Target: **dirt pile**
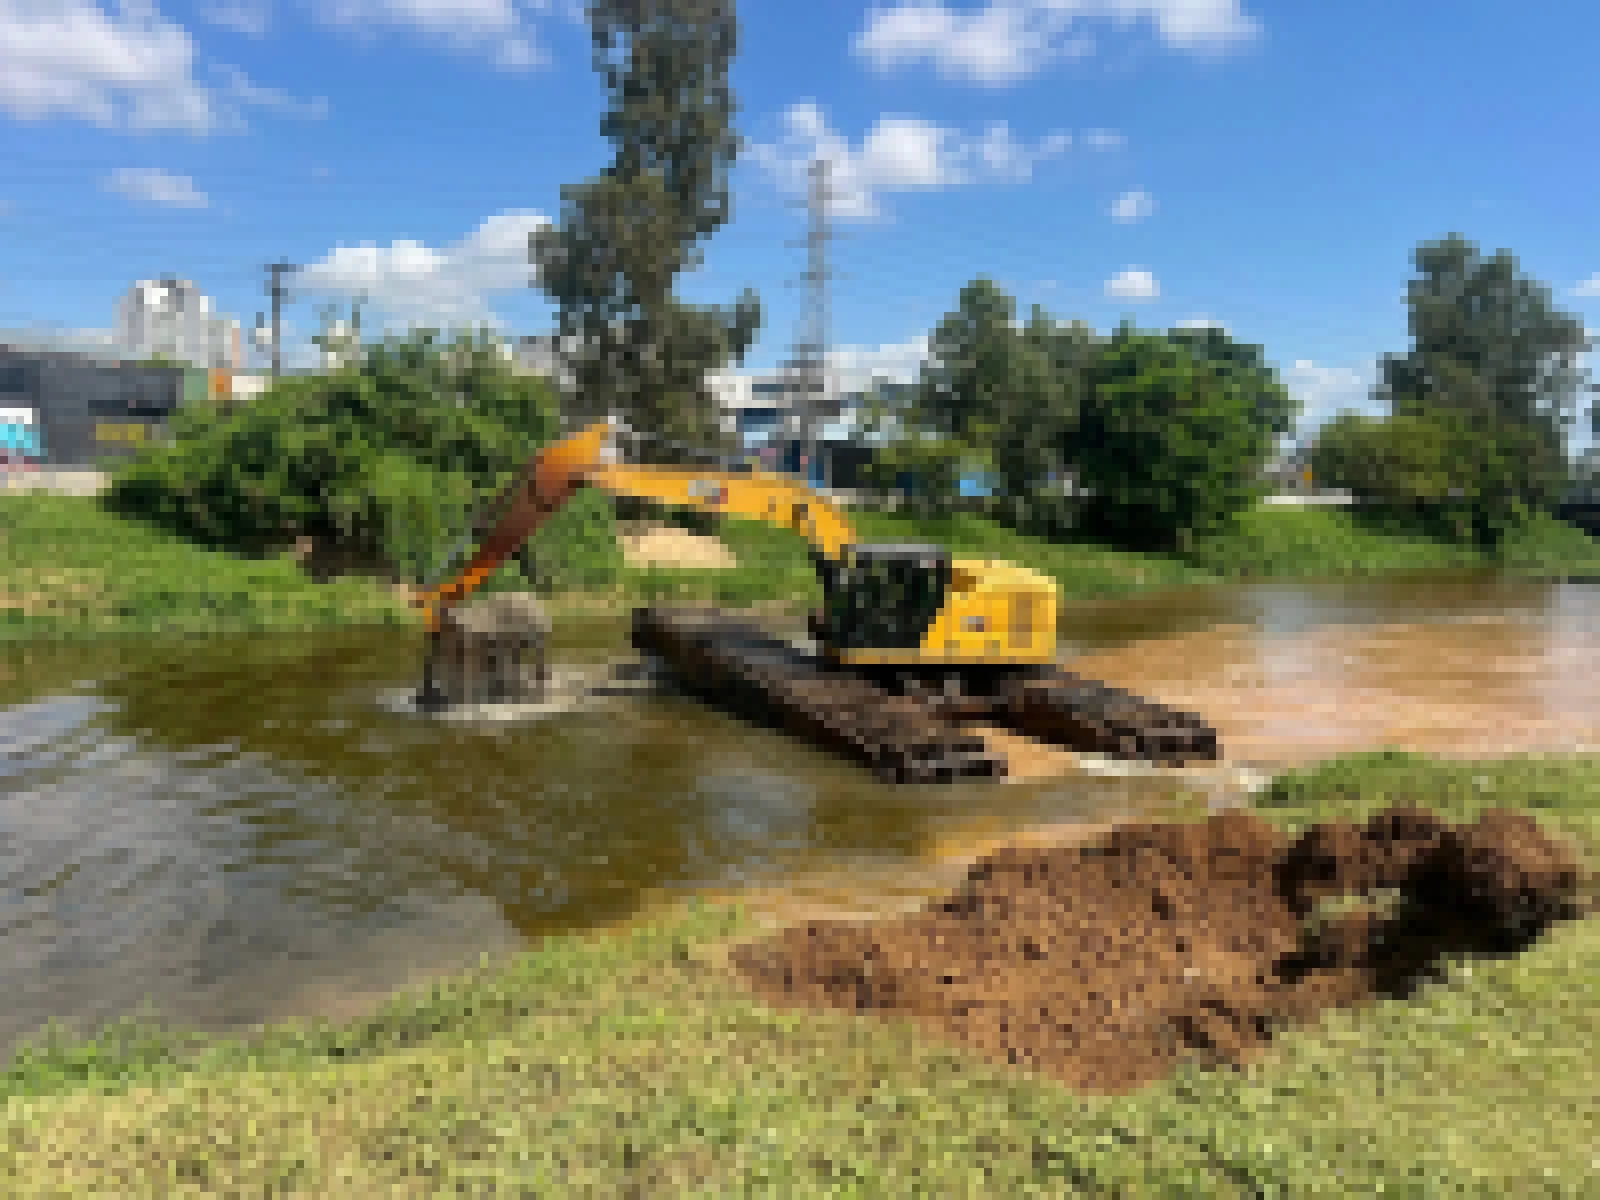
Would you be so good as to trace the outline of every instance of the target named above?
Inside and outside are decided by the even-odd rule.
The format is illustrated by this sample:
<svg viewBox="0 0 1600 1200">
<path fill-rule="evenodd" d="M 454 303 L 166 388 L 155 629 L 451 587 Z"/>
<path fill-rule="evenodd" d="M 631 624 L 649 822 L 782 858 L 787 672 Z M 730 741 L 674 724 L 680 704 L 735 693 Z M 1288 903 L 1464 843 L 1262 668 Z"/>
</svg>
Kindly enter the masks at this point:
<svg viewBox="0 0 1600 1200">
<path fill-rule="evenodd" d="M 734 965 L 761 996 L 774 1003 L 878 1012 L 914 1020 L 936 1034 L 964 1042 L 993 1059 L 1050 1073 L 1079 1090 L 1112 1093 L 1128 1091 L 1167 1074 L 1184 1058 L 1238 1065 L 1265 1046 L 1279 1028 L 1308 1020 L 1327 1006 L 1357 1004 L 1377 994 L 1404 995 L 1447 954 L 1508 952 L 1525 946 L 1553 920 L 1573 915 L 1579 870 L 1574 854 L 1521 814 L 1496 809 L 1469 826 L 1451 827 L 1425 810 L 1396 808 L 1360 827 L 1339 822 L 1316 826 L 1292 841 L 1250 814 L 1230 811 L 1195 825 L 1127 825 L 1090 844 L 1057 848 L 1006 848 L 977 863 L 958 892 L 907 917 L 878 923 L 812 922 L 735 951 Z M 1399 894 L 1391 913 L 1372 906 L 1318 921 L 1320 903 L 1351 894 L 1380 899 L 1385 888 Z"/>
<path fill-rule="evenodd" d="M 621 527 L 618 536 L 627 565 L 634 568 L 662 567 L 682 569 L 730 569 L 739 565 L 736 557 L 718 537 L 697 534 L 674 526 L 645 524 Z"/>
</svg>

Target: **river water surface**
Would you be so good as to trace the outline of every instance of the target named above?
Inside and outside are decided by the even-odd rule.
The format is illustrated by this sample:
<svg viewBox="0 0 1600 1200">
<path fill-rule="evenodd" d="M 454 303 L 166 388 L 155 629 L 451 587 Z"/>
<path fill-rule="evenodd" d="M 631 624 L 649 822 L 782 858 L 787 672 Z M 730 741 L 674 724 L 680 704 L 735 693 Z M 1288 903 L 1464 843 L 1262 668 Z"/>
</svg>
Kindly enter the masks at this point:
<svg viewBox="0 0 1600 1200">
<path fill-rule="evenodd" d="M 297 1016 L 349 1017 L 371 1009 L 387 993 L 562 931 L 621 921 L 688 893 L 739 894 L 779 917 L 807 911 L 881 911 L 937 891 L 985 841 L 1024 830 L 1093 824 L 1161 805 L 1177 786 L 1172 780 L 1081 775 L 1026 783 L 894 788 L 806 746 L 667 695 L 528 726 L 467 728 L 384 712 L 378 697 L 415 680 L 420 639 L 402 631 L 6 647 L 0 659 L 0 1052 L 53 1018 L 83 1031 L 144 1006 L 192 1027 L 230 1031 Z M 1071 609 L 1064 632 L 1080 672 L 1200 711 L 1219 728 L 1229 759 L 1270 765 L 1385 744 L 1463 754 L 1582 748 L 1600 740 L 1600 590 L 1463 574 L 1328 583 L 1259 585 L 1173 592 Z M 595 660 L 625 649 L 621 624 L 567 624 L 558 635 L 558 657 Z"/>
</svg>

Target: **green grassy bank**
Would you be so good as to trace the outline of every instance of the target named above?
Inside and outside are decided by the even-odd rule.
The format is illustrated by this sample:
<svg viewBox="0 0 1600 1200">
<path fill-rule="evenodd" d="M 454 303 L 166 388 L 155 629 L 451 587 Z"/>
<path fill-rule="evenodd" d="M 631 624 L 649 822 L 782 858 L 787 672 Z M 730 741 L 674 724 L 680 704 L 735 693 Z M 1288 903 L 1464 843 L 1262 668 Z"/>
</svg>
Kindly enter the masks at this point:
<svg viewBox="0 0 1600 1200">
<path fill-rule="evenodd" d="M 696 909 L 622 934 L 553 939 L 538 950 L 392 1002 L 376 1017 L 342 1027 L 285 1026 L 249 1040 L 204 1041 L 124 1025 L 96 1041 L 43 1044 L 0 1077 L 6 1100 L 0 1174 L 10 1195 L 245 1195 L 832 1196 L 931 1195 L 1593 1197 L 1599 1167 L 1593 1133 L 1600 1119 L 1600 920 L 1566 923 L 1518 958 L 1460 963 L 1412 1000 L 1328 1015 L 1318 1026 L 1284 1036 L 1267 1057 L 1244 1073 L 1190 1071 L 1124 1099 L 1084 1098 L 869 1018 L 781 1013 L 757 1005 L 718 967 L 717 947 L 748 932 L 737 912 Z M 1521 759 L 1452 765 L 1410 756 L 1361 756 L 1282 776 L 1261 800 L 1261 812 L 1287 826 L 1337 816 L 1359 816 L 1404 798 L 1466 820 L 1488 803 L 1523 808 L 1582 845 L 1592 866 L 1600 849 L 1600 759 Z"/>
<path fill-rule="evenodd" d="M 208 550 L 145 524 L 109 515 L 93 498 L 37 495 L 0 496 L 0 639 L 15 640 L 107 634 L 126 634 L 282 631 L 362 624 L 400 624 L 413 620 L 405 604 L 373 581 L 348 579 L 317 585 L 290 559 L 254 560 Z"/>
<path fill-rule="evenodd" d="M 381 581 L 352 577 L 317 584 L 287 558 L 259 560 L 208 550 L 139 522 L 113 516 L 88 497 L 0 495 L 0 640 L 121 634 L 280 631 L 372 624 L 414 625 L 417 615 Z M 1185 557 L 1126 552 L 1090 543 L 1056 543 L 1023 535 L 976 515 L 926 521 L 872 511 L 853 514 L 861 538 L 871 541 L 932 541 L 964 556 L 993 556 L 1035 567 L 1056 578 L 1064 601 L 1094 600 L 1159 589 L 1217 583 L 1233 577 L 1306 577 L 1438 567 L 1496 566 L 1527 574 L 1600 575 L 1600 542 L 1552 518 L 1538 522 L 1492 560 L 1477 551 L 1410 535 L 1373 530 L 1345 510 L 1271 508 L 1247 513 L 1227 534 L 1202 541 Z M 551 596 L 552 611 L 624 611 L 639 603 L 660 601 L 736 607 L 813 605 L 819 596 L 803 539 L 787 531 L 751 521 L 728 520 L 718 530 L 740 562 L 724 570 L 622 569 L 609 587 Z M 496 588 L 526 588 L 521 572 L 511 563 L 490 584 Z"/>
</svg>

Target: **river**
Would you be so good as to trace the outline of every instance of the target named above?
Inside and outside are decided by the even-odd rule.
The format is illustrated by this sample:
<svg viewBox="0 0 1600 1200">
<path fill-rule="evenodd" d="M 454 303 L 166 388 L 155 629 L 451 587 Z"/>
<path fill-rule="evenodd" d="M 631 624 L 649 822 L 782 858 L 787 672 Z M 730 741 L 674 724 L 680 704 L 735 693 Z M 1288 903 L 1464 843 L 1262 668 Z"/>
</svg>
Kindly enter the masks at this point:
<svg viewBox="0 0 1600 1200">
<path fill-rule="evenodd" d="M 384 712 L 378 697 L 415 679 L 419 639 L 401 631 L 12 646 L 0 651 L 0 982 L 0 1045 L 10 1047 L 51 1018 L 83 1031 L 144 1006 L 189 1027 L 231 1032 L 296 1016 L 356 1017 L 391 992 L 559 932 L 623 921 L 690 893 L 747 897 L 759 912 L 880 911 L 936 891 L 985 842 L 1024 830 L 1089 825 L 1158 806 L 1174 792 L 1171 780 L 1080 775 L 1031 783 L 892 788 L 816 750 L 669 695 L 527 727 L 465 728 Z M 1273 766 L 1381 743 L 1463 754 L 1588 746 L 1600 697 L 1600 593 L 1591 587 L 1436 574 L 1311 584 L 1261 584 L 1170 592 L 1069 609 L 1065 631 L 1078 671 L 1202 712 L 1218 726 L 1230 759 Z M 624 648 L 621 624 L 589 621 L 561 627 L 557 658 L 599 660 Z"/>
</svg>

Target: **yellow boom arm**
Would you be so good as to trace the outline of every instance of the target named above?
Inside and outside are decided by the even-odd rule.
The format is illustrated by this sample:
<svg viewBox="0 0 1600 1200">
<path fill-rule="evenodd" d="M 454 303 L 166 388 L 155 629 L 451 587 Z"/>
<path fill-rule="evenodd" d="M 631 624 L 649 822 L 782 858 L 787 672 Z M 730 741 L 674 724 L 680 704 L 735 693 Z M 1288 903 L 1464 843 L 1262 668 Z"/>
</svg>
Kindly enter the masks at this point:
<svg viewBox="0 0 1600 1200">
<path fill-rule="evenodd" d="M 437 632 L 443 613 L 466 599 L 583 486 L 597 486 L 611 494 L 766 521 L 799 532 L 823 558 L 835 562 L 844 548 L 855 543 L 855 533 L 842 511 L 814 491 L 783 475 L 756 470 L 748 474 L 691 468 L 625 465 L 614 462 L 610 422 L 600 422 L 540 450 L 494 505 L 500 514 L 467 563 L 445 581 L 418 594 L 415 601 L 425 609 L 428 631 Z"/>
</svg>

